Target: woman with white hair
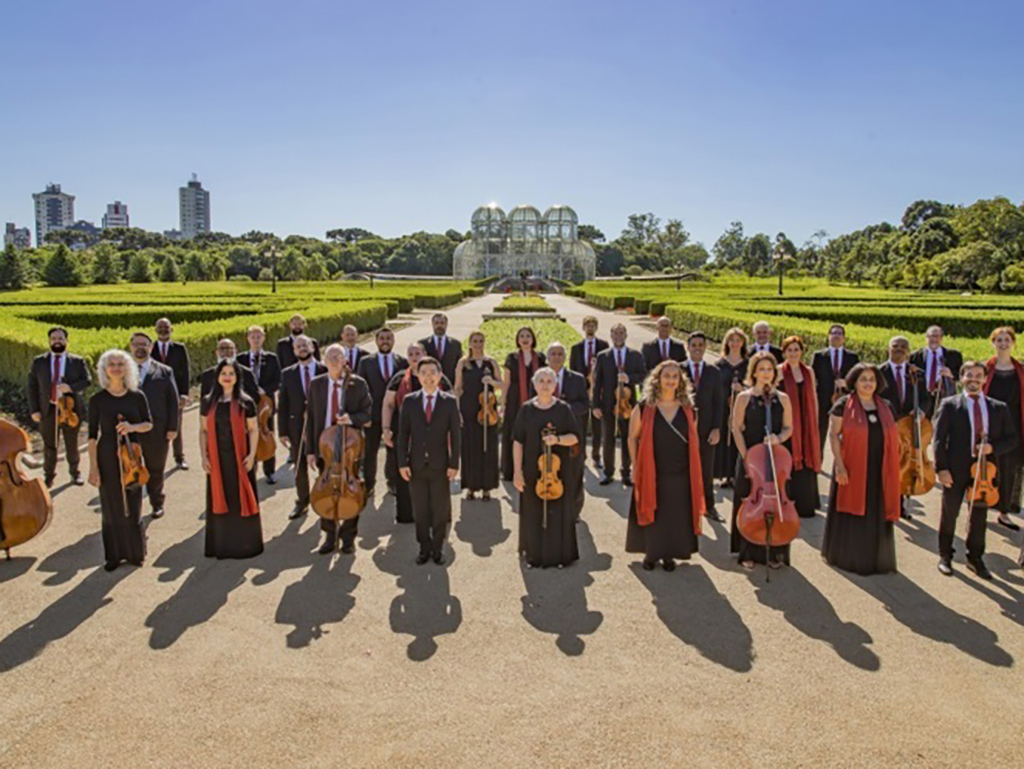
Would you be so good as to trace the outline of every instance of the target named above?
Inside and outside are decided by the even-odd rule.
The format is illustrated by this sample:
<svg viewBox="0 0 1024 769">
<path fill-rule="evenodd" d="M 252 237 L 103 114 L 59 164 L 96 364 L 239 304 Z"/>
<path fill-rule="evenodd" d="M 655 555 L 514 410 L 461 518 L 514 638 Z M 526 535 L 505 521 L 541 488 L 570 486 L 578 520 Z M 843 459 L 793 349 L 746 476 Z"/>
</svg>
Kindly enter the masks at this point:
<svg viewBox="0 0 1024 769">
<path fill-rule="evenodd" d="M 102 535 L 105 557 L 105 570 L 112 571 L 124 562 L 141 567 L 146 553 L 145 533 L 141 525 L 142 486 L 126 487 L 123 482 L 119 446 L 121 436 L 136 444 L 138 434 L 148 432 L 152 426 L 147 398 L 139 389 L 139 375 L 137 365 L 125 351 L 113 348 L 102 355 L 97 366 L 98 379 L 102 389 L 90 398 L 88 409 L 89 427 L 88 453 L 90 462 L 89 483 L 99 489 L 102 519 Z"/>
</svg>

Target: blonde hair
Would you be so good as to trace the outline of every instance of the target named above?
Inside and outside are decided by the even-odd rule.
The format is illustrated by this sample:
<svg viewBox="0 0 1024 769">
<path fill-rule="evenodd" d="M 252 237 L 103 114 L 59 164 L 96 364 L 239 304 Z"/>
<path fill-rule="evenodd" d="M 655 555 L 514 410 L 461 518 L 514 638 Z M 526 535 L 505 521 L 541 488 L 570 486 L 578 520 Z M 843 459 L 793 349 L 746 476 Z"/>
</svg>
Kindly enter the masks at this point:
<svg viewBox="0 0 1024 769">
<path fill-rule="evenodd" d="M 139 370 L 137 365 L 130 355 L 123 350 L 115 348 L 108 350 L 102 354 L 97 364 L 97 375 L 101 387 L 107 389 L 110 384 L 110 379 L 107 373 L 107 366 L 112 360 L 120 358 L 125 364 L 124 386 L 129 390 L 137 390 L 139 386 Z"/>
<path fill-rule="evenodd" d="M 692 387 L 680 363 L 673 360 L 666 360 L 659 363 L 647 376 L 642 387 L 641 402 L 647 406 L 653 406 L 657 404 L 660 398 L 661 384 L 661 375 L 667 368 L 675 368 L 680 374 L 680 386 L 676 389 L 675 398 L 680 405 L 687 406 L 692 406 Z"/>
<path fill-rule="evenodd" d="M 749 339 L 746 333 L 740 328 L 734 326 L 727 331 L 723 338 L 721 350 L 723 356 L 729 354 L 729 344 L 731 339 L 737 337 L 741 340 L 741 345 L 740 352 L 743 357 L 746 357 L 746 349 L 749 343 Z"/>
<path fill-rule="evenodd" d="M 464 358 L 466 360 L 472 360 L 472 355 L 471 342 L 475 336 L 480 336 L 486 344 L 486 336 L 482 330 L 477 329 L 473 331 L 467 336 Z"/>
<path fill-rule="evenodd" d="M 760 351 L 750 357 L 746 374 L 744 380 L 744 384 L 749 387 L 754 386 L 755 382 L 754 375 L 759 364 L 763 361 L 767 360 L 771 362 L 774 375 L 772 382 L 773 386 L 777 385 L 781 376 L 781 371 L 773 354 L 768 351 Z"/>
</svg>

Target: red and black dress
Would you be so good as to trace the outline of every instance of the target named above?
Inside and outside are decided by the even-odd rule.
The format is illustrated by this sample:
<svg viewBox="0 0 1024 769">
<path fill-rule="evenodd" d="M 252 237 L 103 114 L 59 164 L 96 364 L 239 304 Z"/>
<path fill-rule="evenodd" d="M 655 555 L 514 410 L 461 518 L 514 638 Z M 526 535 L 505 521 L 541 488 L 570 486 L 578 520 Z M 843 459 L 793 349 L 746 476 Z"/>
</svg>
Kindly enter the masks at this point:
<svg viewBox="0 0 1024 769">
<path fill-rule="evenodd" d="M 249 449 L 248 443 L 247 420 L 257 416 L 255 403 L 246 396 L 240 401 L 217 401 L 213 407 L 205 398 L 201 410 L 201 417 L 206 419 L 207 445 L 211 471 L 207 477 L 207 493 L 205 553 L 207 557 L 238 559 L 256 556 L 264 551 L 254 463 L 253 469 L 245 473 L 244 461 Z"/>
</svg>

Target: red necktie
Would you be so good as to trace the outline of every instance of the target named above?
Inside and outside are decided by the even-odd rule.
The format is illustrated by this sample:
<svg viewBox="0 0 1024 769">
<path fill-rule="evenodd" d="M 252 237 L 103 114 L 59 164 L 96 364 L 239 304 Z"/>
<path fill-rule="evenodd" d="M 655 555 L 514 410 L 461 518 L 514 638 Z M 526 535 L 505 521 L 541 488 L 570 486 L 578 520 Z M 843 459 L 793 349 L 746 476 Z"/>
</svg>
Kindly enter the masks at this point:
<svg viewBox="0 0 1024 769">
<path fill-rule="evenodd" d="M 901 406 L 903 405 L 905 396 L 903 379 L 902 374 L 902 365 L 896 367 L 896 386 Z"/>
<path fill-rule="evenodd" d="M 938 366 L 937 355 L 936 351 L 931 351 L 931 369 L 928 384 L 928 388 L 930 392 L 934 392 L 937 388 L 937 370 Z"/>
<path fill-rule="evenodd" d="M 302 382 L 303 386 L 304 394 L 308 395 L 309 379 L 309 372 L 308 368 L 306 364 L 301 364 L 300 369 L 302 373 Z"/>
<path fill-rule="evenodd" d="M 51 402 L 56 403 L 58 394 L 57 388 L 60 380 L 60 354 L 54 354 L 53 359 L 53 369 L 51 379 L 51 387 L 50 398 Z"/>
<path fill-rule="evenodd" d="M 699 386 L 701 374 L 701 363 L 696 363 L 694 366 L 694 389 L 696 390 Z"/>
<path fill-rule="evenodd" d="M 556 387 L 554 395 L 555 398 L 560 398 L 560 394 L 561 390 L 560 386 L 561 384 L 561 377 L 556 375 Z"/>
<path fill-rule="evenodd" d="M 438 340 L 437 350 L 438 354 L 438 359 L 443 358 L 444 352 L 444 337 L 439 337 Z"/>
<path fill-rule="evenodd" d="M 253 369 L 254 376 L 258 383 L 260 373 L 260 369 L 261 361 L 259 352 L 255 352 L 255 361 Z"/>
<path fill-rule="evenodd" d="M 984 435 L 984 426 L 983 415 L 980 403 L 980 396 L 969 396 L 973 401 L 974 440 L 972 454 L 977 455 L 977 451 Z"/>
<path fill-rule="evenodd" d="M 336 381 L 332 381 L 331 415 L 330 422 L 331 424 L 335 424 L 340 411 L 340 389 Z"/>
<path fill-rule="evenodd" d="M 426 421 L 429 426 L 431 422 L 433 410 L 433 395 L 427 395 L 427 402 L 425 412 Z"/>
<path fill-rule="evenodd" d="M 383 359 L 384 369 L 384 379 L 385 383 L 389 382 L 391 377 L 390 373 L 389 358 L 386 354 Z"/>
<path fill-rule="evenodd" d="M 662 361 L 666 360 L 667 356 L 666 349 L 666 342 L 663 340 L 659 342 L 661 350 L 661 357 Z"/>
<path fill-rule="evenodd" d="M 838 348 L 833 351 L 833 370 L 834 378 L 838 379 L 841 375 L 840 371 L 839 354 L 840 354 Z"/>
<path fill-rule="evenodd" d="M 618 348 L 616 351 L 616 356 L 617 368 L 621 371 L 624 367 L 624 363 L 622 357 L 622 348 Z"/>
<path fill-rule="evenodd" d="M 594 341 L 592 340 L 587 342 L 587 359 L 586 363 L 588 370 L 590 366 L 594 356 Z"/>
</svg>

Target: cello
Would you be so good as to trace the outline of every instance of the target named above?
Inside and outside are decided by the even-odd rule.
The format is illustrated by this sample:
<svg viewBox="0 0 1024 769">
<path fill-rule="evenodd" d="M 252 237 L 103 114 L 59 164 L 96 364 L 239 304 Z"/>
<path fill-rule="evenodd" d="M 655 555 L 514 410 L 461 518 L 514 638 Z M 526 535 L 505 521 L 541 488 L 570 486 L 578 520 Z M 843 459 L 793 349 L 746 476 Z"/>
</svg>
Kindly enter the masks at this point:
<svg viewBox="0 0 1024 769">
<path fill-rule="evenodd" d="M 274 457 L 276 453 L 276 441 L 272 430 L 268 424 L 274 413 L 274 405 L 273 400 L 268 394 L 262 394 L 259 399 L 257 415 L 259 432 L 256 456 L 257 461 L 264 462 Z"/>
<path fill-rule="evenodd" d="M 561 458 L 553 452 L 553 447 L 543 440 L 543 452 L 538 458 L 538 466 L 539 474 L 535 486 L 535 493 L 543 502 L 543 511 L 542 526 L 546 530 L 548 522 L 548 502 L 560 499 L 564 493 L 564 486 L 558 475 L 561 468 Z M 542 437 L 558 434 L 553 425 L 549 423 L 542 431 Z"/>
<path fill-rule="evenodd" d="M 45 530 L 52 518 L 53 508 L 50 494 L 41 478 L 31 478 L 25 475 L 19 461 L 20 455 L 31 448 L 27 433 L 14 423 L 0 418 L 0 546 L 5 552 L 7 560 L 11 560 L 10 549 L 27 542 Z"/>
<path fill-rule="evenodd" d="M 917 366 L 910 366 L 908 370 L 908 379 L 913 387 L 913 413 L 902 418 L 896 423 L 900 440 L 901 488 L 901 496 L 920 496 L 926 494 L 936 485 L 936 472 L 932 460 L 927 457 L 927 447 L 932 443 L 933 429 L 931 422 L 924 414 L 919 401 L 919 379 L 922 372 Z"/>
<path fill-rule="evenodd" d="M 361 430 L 348 425 L 334 424 L 323 431 L 319 439 L 318 450 L 324 467 L 310 493 L 310 504 L 315 513 L 325 519 L 336 521 L 353 519 L 359 516 L 366 503 L 365 482 L 359 477 L 358 468 L 364 452 L 365 439 Z M 348 378 L 347 373 L 342 390 L 348 389 Z"/>
</svg>

